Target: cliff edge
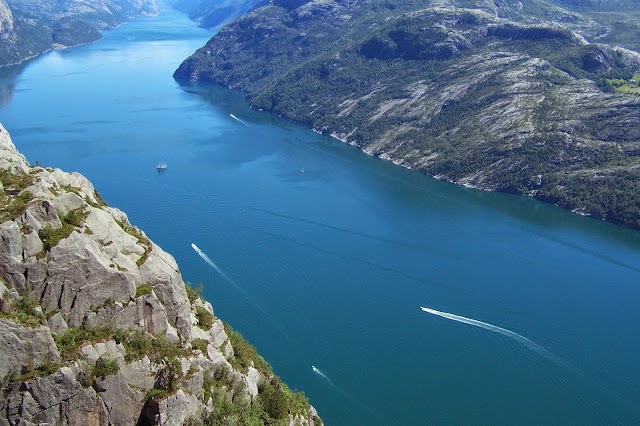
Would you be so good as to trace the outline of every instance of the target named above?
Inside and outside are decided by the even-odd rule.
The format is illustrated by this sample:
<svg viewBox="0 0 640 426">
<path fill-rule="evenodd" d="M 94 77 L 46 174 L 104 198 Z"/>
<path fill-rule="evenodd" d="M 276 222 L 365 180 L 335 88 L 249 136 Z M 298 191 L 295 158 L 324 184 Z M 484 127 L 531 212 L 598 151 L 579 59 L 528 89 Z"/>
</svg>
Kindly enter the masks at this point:
<svg viewBox="0 0 640 426">
<path fill-rule="evenodd" d="M 78 173 L 67 173 L 58 169 L 31 167 L 15 147 L 5 129 L 0 124 L 0 360 L 0 383 L 4 392 L 0 401 L 0 425 L 24 424 L 104 425 L 159 424 L 165 425 L 216 424 L 223 419 L 228 424 L 320 425 L 321 421 L 303 394 L 291 391 L 274 375 L 269 366 L 242 337 L 214 315 L 211 305 L 183 281 L 174 258 L 149 240 L 142 231 L 131 225 L 123 212 L 105 204 L 88 180 Z"/>
</svg>

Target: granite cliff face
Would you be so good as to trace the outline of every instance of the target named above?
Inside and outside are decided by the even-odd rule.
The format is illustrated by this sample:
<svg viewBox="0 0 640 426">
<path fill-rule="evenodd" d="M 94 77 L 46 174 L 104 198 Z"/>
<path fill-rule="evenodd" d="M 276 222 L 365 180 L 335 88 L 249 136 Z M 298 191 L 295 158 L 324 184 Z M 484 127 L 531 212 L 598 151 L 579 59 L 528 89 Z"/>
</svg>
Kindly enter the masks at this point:
<svg viewBox="0 0 640 426">
<path fill-rule="evenodd" d="M 442 179 L 482 189 L 524 194 L 589 215 L 640 229 L 640 97 L 607 92 L 606 83 L 615 78 L 630 81 L 640 68 L 640 54 L 620 47 L 590 42 L 574 27 L 560 23 L 541 23 L 526 5 L 497 7 L 506 2 L 396 0 L 383 3 L 371 1 L 302 1 L 276 0 L 226 27 L 180 66 L 174 76 L 180 82 L 211 81 L 246 92 L 254 106 L 288 117 L 362 148 L 365 152 Z"/>
<path fill-rule="evenodd" d="M 87 1 L 77 0 L 0 0 L 0 66 L 15 64 L 54 48 L 73 46 L 101 39 L 100 30 L 111 28 L 126 21 L 135 15 L 156 13 L 158 9 L 154 0 L 91 0 Z"/>
<path fill-rule="evenodd" d="M 130 425 L 135 423 L 171 425 L 214 423 L 218 420 L 258 419 L 280 425 L 318 425 L 322 423 L 302 394 L 292 392 L 274 376 L 269 367 L 239 335 L 214 316 L 211 305 L 183 282 L 174 259 L 129 223 L 124 213 L 105 204 L 87 179 L 78 174 L 54 169 L 30 166 L 12 143 L 6 130 L 0 124 L 0 360 L 0 383 L 3 393 L 0 403 L 0 424 Z"/>
</svg>

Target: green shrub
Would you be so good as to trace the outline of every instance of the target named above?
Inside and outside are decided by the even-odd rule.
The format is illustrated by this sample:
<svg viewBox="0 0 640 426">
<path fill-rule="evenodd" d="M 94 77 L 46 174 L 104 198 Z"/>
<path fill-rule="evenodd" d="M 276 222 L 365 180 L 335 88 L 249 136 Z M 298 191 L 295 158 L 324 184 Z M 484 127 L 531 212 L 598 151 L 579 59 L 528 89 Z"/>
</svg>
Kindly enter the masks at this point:
<svg viewBox="0 0 640 426">
<path fill-rule="evenodd" d="M 300 414 L 306 414 L 309 407 L 309 403 L 308 399 L 305 394 L 301 391 L 291 391 L 288 386 L 284 383 L 280 382 L 280 388 L 284 395 L 287 401 L 290 410 L 293 415 Z"/>
<path fill-rule="evenodd" d="M 61 366 L 61 364 L 49 361 L 48 361 L 35 368 L 30 365 L 23 367 L 21 374 L 12 378 L 7 381 L 10 383 L 15 383 L 32 379 L 36 377 L 41 377 L 50 375 L 58 371 Z"/>
<path fill-rule="evenodd" d="M 233 329 L 226 323 L 224 323 L 226 333 L 229 337 L 234 353 L 234 357 L 230 361 L 234 367 L 242 371 L 246 371 L 248 367 L 252 365 L 266 377 L 273 375 L 271 367 L 257 352 L 255 348 L 251 344 L 246 341 L 240 333 Z"/>
<path fill-rule="evenodd" d="M 198 325 L 201 329 L 205 330 L 209 330 L 213 325 L 214 317 L 206 308 L 200 306 L 196 306 L 196 317 L 198 321 Z"/>
<path fill-rule="evenodd" d="M 149 284 L 142 284 L 136 288 L 135 298 L 137 298 L 141 296 L 147 295 L 152 293 L 152 286 Z"/>
<path fill-rule="evenodd" d="M 284 393 L 280 389 L 276 389 L 270 382 L 263 382 L 260 390 L 259 391 L 258 398 L 269 417 L 276 419 L 283 419 L 288 417 L 289 405 Z"/>
<path fill-rule="evenodd" d="M 225 389 L 215 388 L 211 394 L 213 401 L 213 409 L 210 411 L 202 412 L 195 418 L 189 419 L 185 425 L 190 426 L 200 425 L 213 426 L 241 425 L 246 426 L 261 426 L 265 425 L 278 426 L 287 426 L 289 421 L 270 419 L 259 402 L 252 403 L 245 398 L 236 398 L 232 399 L 229 394 Z"/>
<path fill-rule="evenodd" d="M 137 265 L 140 266 L 145 262 L 149 255 L 152 249 L 152 244 L 150 240 L 144 236 L 144 234 L 138 228 L 134 227 L 123 221 L 116 221 L 121 228 L 126 232 L 137 239 L 140 244 L 145 248 L 145 251 L 137 261 Z"/>
<path fill-rule="evenodd" d="M 109 206 L 99 193 L 95 190 L 94 191 L 94 197 L 98 203 L 98 204 L 100 207 Z"/>
<path fill-rule="evenodd" d="M 170 393 L 163 389 L 159 389 L 153 388 L 148 390 L 146 394 L 144 399 L 145 401 L 150 400 L 154 400 L 158 401 L 164 399 L 170 395 Z"/>
<path fill-rule="evenodd" d="M 120 368 L 116 360 L 112 358 L 107 355 L 101 355 L 97 360 L 94 367 L 93 367 L 90 375 L 92 380 L 94 378 L 98 378 L 103 379 L 107 376 L 117 374 Z"/>
<path fill-rule="evenodd" d="M 208 343 L 206 340 L 197 338 L 199 339 L 193 339 L 191 342 L 193 346 L 194 347 L 198 349 L 203 353 L 206 354 L 207 352 Z"/>
<path fill-rule="evenodd" d="M 192 287 L 190 283 L 186 282 L 185 283 L 185 290 L 187 294 L 189 301 L 193 304 L 196 299 L 201 299 L 202 297 L 203 286 L 200 282 L 196 287 Z"/>
<path fill-rule="evenodd" d="M 156 338 L 141 330 L 120 330 L 116 331 L 114 338 L 118 343 L 122 343 L 127 352 L 126 360 L 129 361 L 140 359 L 146 355 L 156 363 L 166 362 L 170 362 L 178 358 L 190 355 L 190 352 L 181 347 L 179 344 L 175 344 L 168 342 L 163 335 Z"/>
<path fill-rule="evenodd" d="M 66 238 L 70 235 L 74 228 L 71 225 L 63 223 L 62 228 L 54 228 L 48 225 L 39 230 L 38 234 L 43 243 L 45 251 L 49 251 L 59 243 L 62 239 Z"/>
<path fill-rule="evenodd" d="M 84 208 L 79 208 L 69 211 L 64 217 L 63 215 L 62 221 L 76 227 L 81 227 L 84 223 L 86 219 L 89 214 L 88 210 Z"/>
<path fill-rule="evenodd" d="M 69 211 L 66 215 L 61 218 L 61 228 L 54 228 L 49 225 L 45 226 L 38 232 L 39 236 L 43 243 L 45 251 L 49 251 L 59 243 L 63 239 L 67 238 L 73 231 L 75 227 L 81 227 L 84 223 L 89 213 L 88 209 L 82 208 Z"/>
<path fill-rule="evenodd" d="M 26 209 L 27 204 L 34 199 L 34 195 L 27 191 L 23 191 L 15 196 L 8 196 L 0 195 L 0 222 L 3 222 L 7 220 L 11 220 L 16 218 L 23 214 Z"/>
<path fill-rule="evenodd" d="M 0 312 L 0 318 L 8 319 L 25 326 L 33 328 L 38 327 L 45 322 L 45 316 L 36 310 L 38 304 L 27 296 L 24 296 L 12 304 L 8 312 Z"/>
<path fill-rule="evenodd" d="M 7 170 L 0 170 L 0 180 L 5 188 L 20 191 L 33 184 L 33 178 L 30 174 L 16 173 L 12 173 Z"/>
<path fill-rule="evenodd" d="M 64 333 L 58 334 L 53 336 L 57 347 L 63 359 L 67 360 L 71 360 L 76 358 L 77 349 L 85 343 L 90 342 L 96 342 L 105 341 L 111 339 L 114 334 L 114 329 L 104 326 L 102 327 L 94 327 L 68 328 Z"/>
</svg>

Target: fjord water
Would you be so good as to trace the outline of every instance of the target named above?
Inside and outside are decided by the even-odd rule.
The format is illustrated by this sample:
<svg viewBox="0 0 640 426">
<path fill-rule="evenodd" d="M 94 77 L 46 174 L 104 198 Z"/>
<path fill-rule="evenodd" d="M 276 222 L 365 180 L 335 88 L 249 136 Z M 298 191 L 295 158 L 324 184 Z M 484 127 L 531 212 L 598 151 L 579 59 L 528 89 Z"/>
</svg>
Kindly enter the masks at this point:
<svg viewBox="0 0 640 426">
<path fill-rule="evenodd" d="M 163 12 L 159 16 L 138 18 L 108 33 L 98 43 L 46 54 L 18 70 L 3 70 L 0 119 L 30 162 L 84 173 L 111 205 L 120 208 L 159 245 L 175 256 L 186 281 L 204 284 L 204 293 L 218 315 L 244 334 L 291 387 L 304 390 L 329 425 L 408 425 L 432 423 L 638 423 L 640 419 L 640 234 L 521 197 L 481 192 L 443 183 L 365 155 L 357 149 L 249 107 L 241 95 L 219 87 L 180 88 L 170 77 L 181 61 L 211 36 L 176 12 Z M 229 278 L 222 276 L 196 253 L 192 242 Z M 169 170 L 159 175 L 154 165 L 166 161 Z M 440 316 L 421 310 L 421 306 L 448 315 Z M 553 355 L 541 356 L 536 346 Z"/>
</svg>

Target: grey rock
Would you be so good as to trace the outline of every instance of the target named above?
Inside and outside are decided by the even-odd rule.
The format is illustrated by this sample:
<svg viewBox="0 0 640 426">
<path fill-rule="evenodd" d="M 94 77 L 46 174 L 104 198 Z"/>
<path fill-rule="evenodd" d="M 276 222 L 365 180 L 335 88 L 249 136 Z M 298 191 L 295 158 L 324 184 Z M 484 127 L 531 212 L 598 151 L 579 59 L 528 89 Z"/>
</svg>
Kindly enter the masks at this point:
<svg viewBox="0 0 640 426">
<path fill-rule="evenodd" d="M 39 406 L 46 410 L 72 398 L 84 390 L 76 378 L 75 371 L 71 368 L 67 367 L 63 367 L 55 373 L 49 376 L 37 378 L 27 384 L 27 390 L 37 402 Z"/>
<path fill-rule="evenodd" d="M 160 424 L 164 426 L 180 426 L 184 425 L 185 421 L 190 418 L 195 416 L 198 412 L 204 408 L 204 405 L 193 395 L 185 393 L 181 388 L 175 394 L 160 402 Z"/>
<path fill-rule="evenodd" d="M 147 356 L 142 358 L 142 359 L 128 363 L 121 367 L 120 373 L 128 384 L 135 387 L 148 390 L 153 388 L 155 381 L 155 377 L 158 369 L 157 365 L 151 362 Z"/>
<path fill-rule="evenodd" d="M 128 385 L 122 374 L 116 374 L 105 378 L 100 384 L 107 390 L 99 394 L 109 414 L 108 422 L 115 425 L 134 425 L 139 417 L 143 399 L 145 395 L 141 392 L 130 387 Z"/>
<path fill-rule="evenodd" d="M 17 224 L 12 221 L 0 223 L 0 274 L 8 285 L 20 291 L 25 291 L 25 285 L 24 269 L 21 264 L 22 258 L 22 238 L 20 230 Z"/>
<path fill-rule="evenodd" d="M 26 366 L 37 367 L 46 362 L 53 362 L 58 361 L 60 357 L 48 327 L 43 326 L 36 328 L 31 328 L 17 324 L 9 320 L 4 319 L 0 319 L 0 358 L 2 361 L 0 364 L 0 384 L 5 384 L 11 374 L 20 374 L 22 369 Z"/>
<path fill-rule="evenodd" d="M 105 355 L 112 359 L 116 360 L 119 366 L 123 366 L 125 363 L 124 359 L 126 355 L 126 351 L 122 344 L 117 344 L 113 339 L 106 342 L 98 342 L 93 344 L 85 345 L 80 349 L 79 358 L 80 359 L 88 363 L 93 365 L 101 356 Z"/>
<path fill-rule="evenodd" d="M 190 313 L 190 304 L 185 291 L 184 284 L 177 269 L 177 266 L 174 259 L 163 251 L 155 244 L 146 262 L 140 266 L 140 272 L 143 282 L 151 284 L 157 297 L 165 307 L 169 321 L 178 331 L 181 337 L 185 340 L 190 340 L 192 323 Z"/>
<path fill-rule="evenodd" d="M 50 329 L 52 333 L 56 334 L 60 334 L 65 332 L 68 328 L 68 326 L 62 315 L 58 312 L 49 318 L 47 322 Z"/>
<path fill-rule="evenodd" d="M 101 398 L 96 395 L 95 391 L 91 388 L 87 388 L 75 395 L 69 400 L 64 402 L 60 408 L 54 407 L 48 411 L 52 411 L 59 410 L 62 414 L 60 423 L 49 422 L 52 424 L 66 424 L 70 426 L 74 425 L 81 426 L 101 426 L 109 424 L 109 415 L 108 410 Z"/>
</svg>

